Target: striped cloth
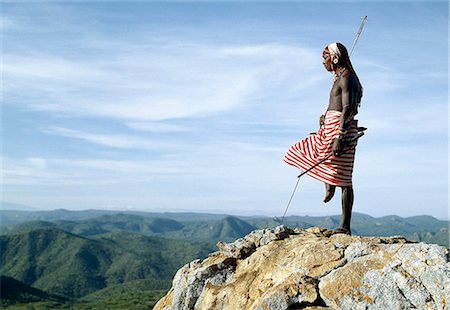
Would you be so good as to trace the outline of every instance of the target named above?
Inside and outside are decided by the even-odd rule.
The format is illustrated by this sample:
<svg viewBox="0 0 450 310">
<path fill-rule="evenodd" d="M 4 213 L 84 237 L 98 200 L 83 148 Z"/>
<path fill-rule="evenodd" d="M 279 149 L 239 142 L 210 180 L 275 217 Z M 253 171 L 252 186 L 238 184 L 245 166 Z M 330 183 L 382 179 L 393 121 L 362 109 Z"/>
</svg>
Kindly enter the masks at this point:
<svg viewBox="0 0 450 310">
<path fill-rule="evenodd" d="M 285 162 L 304 171 L 308 169 L 331 153 L 334 139 L 338 134 L 339 123 L 342 112 L 338 111 L 327 111 L 324 123 L 316 134 L 302 140 L 291 146 L 284 158 Z M 340 157 L 332 156 L 306 174 L 318 180 L 331 185 L 342 186 L 352 186 L 352 176 L 355 152 L 357 141 L 353 141 L 349 144 L 344 144 L 343 153 Z M 357 121 L 352 119 L 350 122 L 348 130 L 345 139 L 351 139 L 357 135 Z"/>
</svg>

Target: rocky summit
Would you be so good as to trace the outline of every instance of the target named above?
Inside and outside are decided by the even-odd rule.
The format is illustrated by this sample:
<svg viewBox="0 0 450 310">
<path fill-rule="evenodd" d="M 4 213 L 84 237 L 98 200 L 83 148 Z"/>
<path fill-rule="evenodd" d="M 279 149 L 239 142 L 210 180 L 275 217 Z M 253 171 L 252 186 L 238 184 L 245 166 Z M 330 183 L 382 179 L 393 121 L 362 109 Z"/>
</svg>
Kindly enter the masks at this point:
<svg viewBox="0 0 450 310">
<path fill-rule="evenodd" d="M 220 309 L 228 310 L 309 309 L 450 309 L 450 266 L 448 249 L 437 245 L 411 242 L 400 236 L 386 237 L 369 237 L 351 236 L 316 227 L 307 229 L 291 229 L 284 226 L 279 226 L 274 229 L 257 230 L 232 243 L 218 243 L 219 251 L 211 254 L 204 260 L 196 260 L 182 267 L 175 275 L 171 289 L 156 305 L 154 309 L 174 310 L 201 309 L 207 310 Z"/>
</svg>

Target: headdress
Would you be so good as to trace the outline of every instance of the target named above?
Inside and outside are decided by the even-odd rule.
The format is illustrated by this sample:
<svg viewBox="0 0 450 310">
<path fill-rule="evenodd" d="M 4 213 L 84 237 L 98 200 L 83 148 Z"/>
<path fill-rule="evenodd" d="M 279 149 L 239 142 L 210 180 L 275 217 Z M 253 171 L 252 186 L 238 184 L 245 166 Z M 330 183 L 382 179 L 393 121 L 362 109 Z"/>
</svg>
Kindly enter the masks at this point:
<svg viewBox="0 0 450 310">
<path fill-rule="evenodd" d="M 341 56 L 341 52 L 338 47 L 337 43 L 336 42 L 328 45 L 327 47 L 329 51 L 331 56 L 331 60 L 333 64 L 337 64 Z"/>
</svg>

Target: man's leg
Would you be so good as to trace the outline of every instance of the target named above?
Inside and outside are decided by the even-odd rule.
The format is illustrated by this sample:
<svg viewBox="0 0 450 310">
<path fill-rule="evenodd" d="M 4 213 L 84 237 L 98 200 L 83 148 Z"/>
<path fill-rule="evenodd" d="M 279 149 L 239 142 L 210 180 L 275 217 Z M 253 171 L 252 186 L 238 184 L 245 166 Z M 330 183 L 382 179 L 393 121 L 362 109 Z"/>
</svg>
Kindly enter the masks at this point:
<svg viewBox="0 0 450 310">
<path fill-rule="evenodd" d="M 326 190 L 326 194 L 323 201 L 326 203 L 330 201 L 333 197 L 335 192 L 336 186 L 325 183 Z"/>
<path fill-rule="evenodd" d="M 353 186 L 346 186 L 346 187 L 342 187 L 342 222 L 341 227 L 348 231 L 349 234 L 351 234 L 350 226 L 352 209 L 354 198 Z"/>
</svg>

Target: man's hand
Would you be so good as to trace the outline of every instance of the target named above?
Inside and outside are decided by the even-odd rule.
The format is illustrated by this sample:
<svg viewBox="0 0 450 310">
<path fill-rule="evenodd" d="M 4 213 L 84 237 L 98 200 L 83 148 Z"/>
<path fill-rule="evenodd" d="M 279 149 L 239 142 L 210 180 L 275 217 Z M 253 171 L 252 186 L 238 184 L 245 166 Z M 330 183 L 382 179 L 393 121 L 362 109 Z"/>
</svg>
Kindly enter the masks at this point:
<svg viewBox="0 0 450 310">
<path fill-rule="evenodd" d="M 319 127 L 322 127 L 325 123 L 325 115 L 321 115 L 319 119 Z"/>
<path fill-rule="evenodd" d="M 334 140 L 332 148 L 333 155 L 337 156 L 339 157 L 342 153 L 342 138 L 339 136 L 334 139 Z"/>
</svg>

